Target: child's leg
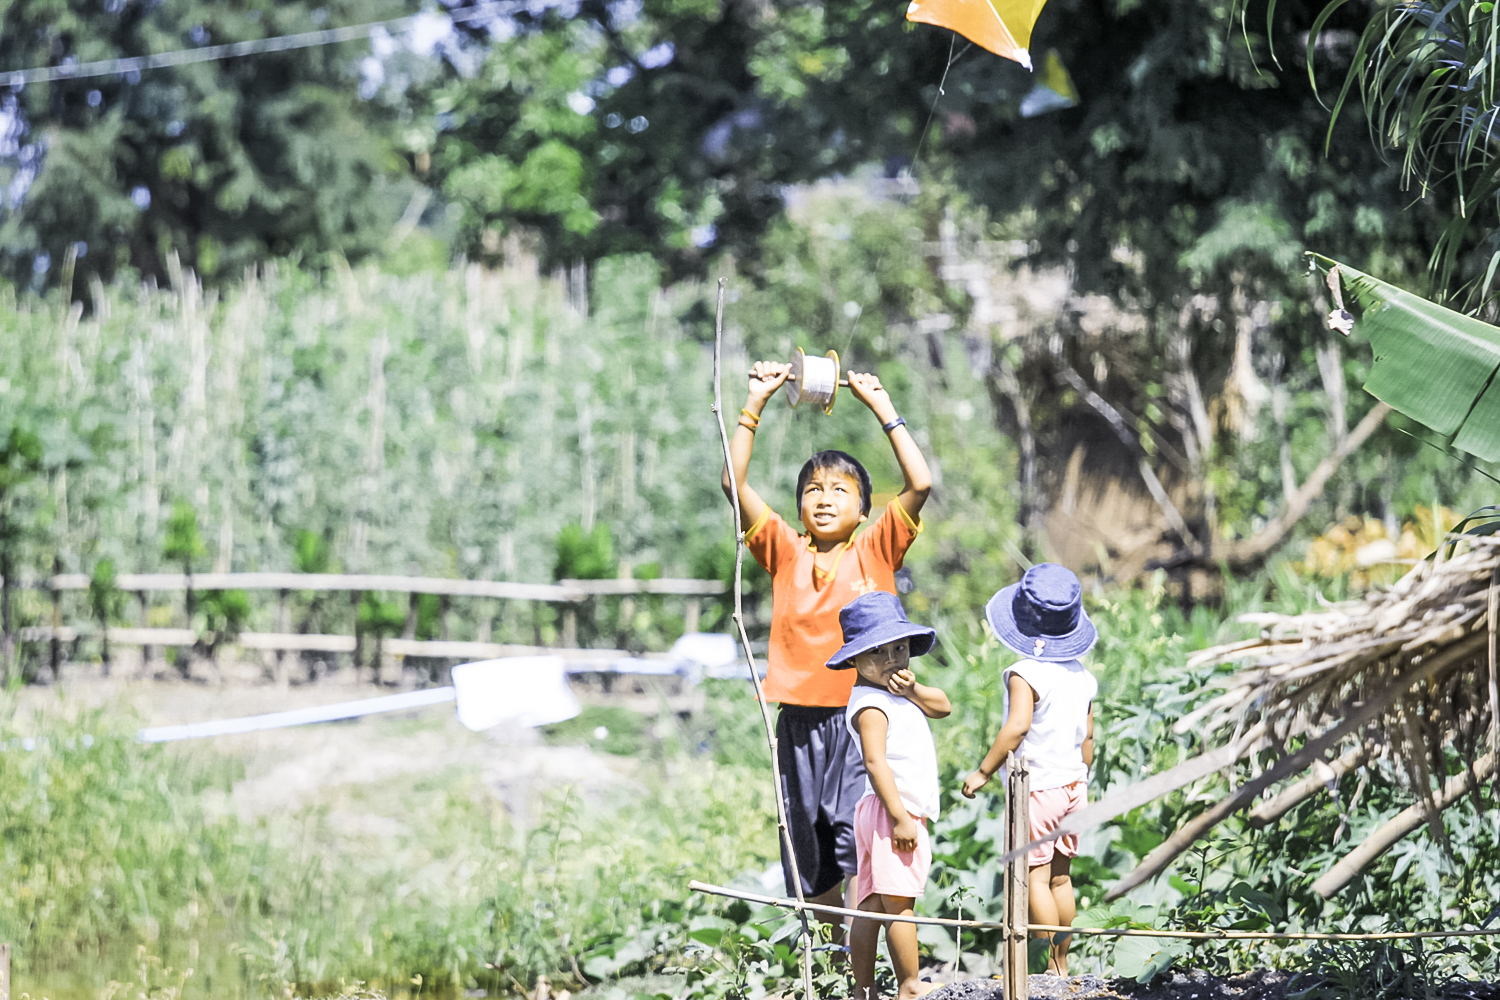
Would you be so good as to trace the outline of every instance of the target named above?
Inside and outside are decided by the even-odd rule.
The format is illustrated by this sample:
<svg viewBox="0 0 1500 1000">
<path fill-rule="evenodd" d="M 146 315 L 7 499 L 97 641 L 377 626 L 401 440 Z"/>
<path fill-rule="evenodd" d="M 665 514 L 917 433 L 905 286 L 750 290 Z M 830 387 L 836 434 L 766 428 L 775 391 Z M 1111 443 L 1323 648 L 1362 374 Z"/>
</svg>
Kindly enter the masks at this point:
<svg viewBox="0 0 1500 1000">
<path fill-rule="evenodd" d="M 1056 924 L 1070 926 L 1076 916 L 1076 906 L 1070 872 L 1071 858 L 1057 850 L 1053 857 L 1050 869 L 1049 888 L 1057 917 Z M 1067 957 L 1072 935 L 1067 935 L 1054 942 L 1049 959 L 1049 967 L 1061 975 L 1067 975 Z"/>
<path fill-rule="evenodd" d="M 1052 867 L 1058 856 L 1054 853 L 1052 862 L 1034 866 L 1029 869 L 1029 914 L 1030 922 L 1036 924 L 1059 925 L 1064 922 L 1060 920 L 1055 897 L 1051 890 Z M 1052 940 L 1052 932 L 1034 931 L 1031 937 Z M 1047 972 L 1059 972 L 1050 954 Z"/>
<path fill-rule="evenodd" d="M 887 927 L 886 938 L 896 979 L 899 985 L 898 1000 L 912 1000 L 936 988 L 935 984 L 922 982 L 919 977 L 920 973 L 918 945 L 916 926 L 910 923 L 889 923 Z M 910 915 L 914 913 L 914 898 L 881 894 L 884 910 L 888 914 Z"/>
<path fill-rule="evenodd" d="M 880 922 L 872 920 L 853 919 L 850 934 L 850 961 L 855 983 L 854 1000 L 877 1000 L 875 989 L 875 968 Z M 882 897 L 878 894 L 870 894 L 859 907 L 862 911 L 883 912 Z"/>
</svg>

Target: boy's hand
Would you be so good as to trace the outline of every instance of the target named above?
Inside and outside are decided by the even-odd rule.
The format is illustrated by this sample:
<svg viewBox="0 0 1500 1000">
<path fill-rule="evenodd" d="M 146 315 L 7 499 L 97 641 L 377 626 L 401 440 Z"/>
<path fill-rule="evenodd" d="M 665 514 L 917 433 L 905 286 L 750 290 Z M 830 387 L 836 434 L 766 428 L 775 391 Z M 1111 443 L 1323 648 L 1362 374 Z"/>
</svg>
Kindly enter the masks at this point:
<svg viewBox="0 0 1500 1000">
<path fill-rule="evenodd" d="M 899 852 L 908 853 L 916 850 L 919 831 L 918 823 L 908 814 L 903 814 L 893 825 L 892 842 L 893 848 Z"/>
<path fill-rule="evenodd" d="M 873 374 L 850 372 L 846 373 L 850 391 L 863 403 L 869 407 L 882 424 L 888 423 L 897 417 L 895 406 L 889 395 L 882 386 L 879 377 Z"/>
<path fill-rule="evenodd" d="M 758 361 L 752 368 L 749 379 L 749 402 L 762 406 L 787 380 L 791 372 L 791 366 L 787 364 L 767 361 Z"/>
<path fill-rule="evenodd" d="M 962 793 L 966 798 L 973 799 L 978 791 L 989 782 L 990 776 L 980 770 L 976 770 L 965 779 L 962 789 Z"/>
<path fill-rule="evenodd" d="M 892 694 L 899 697 L 910 697 L 915 690 L 916 684 L 914 675 L 910 668 L 904 668 L 895 673 L 888 681 L 887 689 Z"/>
</svg>

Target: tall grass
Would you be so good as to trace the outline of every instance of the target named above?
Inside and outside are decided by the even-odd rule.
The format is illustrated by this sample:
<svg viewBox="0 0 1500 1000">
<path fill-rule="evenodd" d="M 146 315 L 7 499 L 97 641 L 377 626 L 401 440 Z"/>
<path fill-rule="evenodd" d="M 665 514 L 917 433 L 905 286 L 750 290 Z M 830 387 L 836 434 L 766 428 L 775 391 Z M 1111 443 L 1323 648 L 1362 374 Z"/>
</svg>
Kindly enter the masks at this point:
<svg viewBox="0 0 1500 1000">
<path fill-rule="evenodd" d="M 688 969 L 696 995 L 771 989 L 796 966 L 783 916 L 691 895 L 688 878 L 755 884 L 777 855 L 766 751 L 747 684 L 711 682 L 704 713 L 689 720 L 637 730 L 617 748 L 635 760 L 602 798 L 559 786 L 528 821 L 510 816 L 476 773 L 464 768 L 344 791 L 339 800 L 257 821 L 242 820 L 222 804 L 239 766 L 207 745 L 171 751 L 134 742 L 130 718 L 108 714 L 5 722 L 0 735 L 0 805 L 7 890 L 0 893 L 0 933 L 16 944 L 21 986 L 54 997 L 91 996 L 110 981 L 139 977 L 138 946 L 179 972 L 185 996 L 280 997 L 289 983 L 302 996 L 359 980 L 401 990 L 521 992 L 543 975 L 571 989 L 614 976 Z M 1324 904 L 1307 887 L 1323 866 L 1411 796 L 1378 768 L 1355 807 L 1348 778 L 1340 804 L 1316 797 L 1264 832 L 1230 822 L 1154 884 L 1107 909 L 1097 902 L 1105 887 L 1220 790 L 1212 780 L 1134 812 L 1085 837 L 1074 879 L 1089 917 L 1165 925 L 1365 928 L 1480 921 L 1494 905 L 1500 857 L 1492 822 L 1474 805 L 1445 813 L 1452 863 L 1422 832 L 1397 847 L 1359 886 Z M 1172 733 L 1171 723 L 1205 691 L 1216 672 L 1184 667 L 1190 649 L 1244 634 L 1233 615 L 1261 608 L 1294 609 L 1317 598 L 1294 578 L 1274 573 L 1230 585 L 1231 600 L 1219 609 L 1178 606 L 1161 584 L 1088 598 L 1102 638 L 1089 664 L 1101 680 L 1092 796 L 1198 751 L 1198 735 Z M 1013 659 L 966 615 L 938 621 L 942 646 L 917 665 L 923 680 L 945 688 L 958 711 L 934 725 L 946 798 L 934 830 L 936 863 L 922 909 L 930 913 L 999 916 L 999 798 L 961 799 L 955 789 L 995 734 L 1004 713 L 999 673 Z M 1258 965 L 1331 967 L 1330 952 L 1216 945 L 1157 957 L 1223 971 Z M 1421 959 L 1429 973 L 1495 973 L 1497 955 L 1482 942 Z M 1139 970 L 1149 959 L 1098 941 L 1078 945 L 1081 967 Z M 361 810 L 402 817 L 400 834 L 375 836 L 350 826 L 348 816 Z M 965 935 L 965 961 L 978 971 L 994 959 L 995 937 Z M 953 937 L 928 928 L 921 937 L 932 956 L 952 960 Z M 562 726 L 550 739 L 593 743 L 590 732 Z"/>
<path fill-rule="evenodd" d="M 0 893 L 0 935 L 15 944 L 18 982 L 47 996 L 87 995 L 136 973 L 138 946 L 179 970 L 193 968 L 183 987 L 187 996 L 279 996 L 288 982 L 310 988 L 358 980 L 409 987 L 415 978 L 430 990 L 487 987 L 509 991 L 545 973 L 565 982 L 599 945 L 638 932 L 664 904 L 684 898 L 689 877 L 724 879 L 764 868 L 775 851 L 768 783 L 755 767 L 671 754 L 636 769 L 617 792 L 589 808 L 567 787 L 550 791 L 531 825 L 516 823 L 474 774 L 458 771 L 361 792 L 397 802 L 409 823 L 395 844 L 339 828 L 340 818 L 319 807 L 249 823 L 219 805 L 238 768 L 207 745 L 176 753 L 135 742 L 126 718 L 97 714 L 72 721 L 40 720 L 23 735 L 6 723 L 0 755 L 0 808 L 7 889 Z"/>
</svg>

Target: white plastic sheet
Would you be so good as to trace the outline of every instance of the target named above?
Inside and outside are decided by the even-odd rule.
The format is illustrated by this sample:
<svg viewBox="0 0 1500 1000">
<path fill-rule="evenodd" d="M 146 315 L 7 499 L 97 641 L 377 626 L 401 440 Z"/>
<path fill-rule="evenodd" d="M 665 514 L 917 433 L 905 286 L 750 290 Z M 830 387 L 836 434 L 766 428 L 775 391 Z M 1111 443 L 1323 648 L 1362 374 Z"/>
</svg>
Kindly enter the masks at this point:
<svg viewBox="0 0 1500 1000">
<path fill-rule="evenodd" d="M 481 731 L 508 722 L 518 726 L 533 727 L 565 721 L 579 714 L 580 706 L 567 683 L 563 658 L 559 656 L 527 656 L 502 658 L 463 664 L 452 668 L 452 677 L 457 696 L 456 715 L 461 724 L 474 731 Z"/>
</svg>

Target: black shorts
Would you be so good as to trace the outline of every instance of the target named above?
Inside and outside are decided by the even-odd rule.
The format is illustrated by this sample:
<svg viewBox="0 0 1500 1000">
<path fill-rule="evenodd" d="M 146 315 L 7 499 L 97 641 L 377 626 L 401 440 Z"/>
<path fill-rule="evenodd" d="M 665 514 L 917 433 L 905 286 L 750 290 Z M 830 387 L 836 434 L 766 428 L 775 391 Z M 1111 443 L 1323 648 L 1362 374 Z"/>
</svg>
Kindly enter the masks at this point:
<svg viewBox="0 0 1500 1000">
<path fill-rule="evenodd" d="M 821 895 L 857 873 L 857 855 L 853 827 L 855 806 L 864 793 L 865 775 L 861 745 L 847 730 L 844 707 L 832 708 L 782 705 L 776 723 L 779 766 L 790 837 L 793 843 L 805 898 Z M 782 843 L 782 864 L 788 895 L 795 895 L 791 868 Z"/>
</svg>

